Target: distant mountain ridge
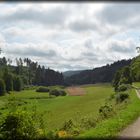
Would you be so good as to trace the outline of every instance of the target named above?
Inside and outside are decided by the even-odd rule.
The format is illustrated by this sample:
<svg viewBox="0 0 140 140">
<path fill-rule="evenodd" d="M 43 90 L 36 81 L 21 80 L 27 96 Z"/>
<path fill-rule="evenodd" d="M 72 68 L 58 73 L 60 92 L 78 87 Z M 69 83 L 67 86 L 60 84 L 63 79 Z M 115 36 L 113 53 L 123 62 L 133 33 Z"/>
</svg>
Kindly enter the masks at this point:
<svg viewBox="0 0 140 140">
<path fill-rule="evenodd" d="M 83 71 L 85 70 L 77 70 L 71 71 L 73 70 L 64 72 L 63 73 L 64 78 L 69 77 L 73 75 L 78 74 Z"/>
<path fill-rule="evenodd" d="M 80 72 L 75 73 L 74 71 L 74 73 L 70 72 L 71 76 L 69 76 L 65 77 L 65 81 L 64 79 L 65 85 L 77 85 L 88 84 L 99 83 L 112 82 L 114 75 L 116 72 L 116 71 L 125 66 L 130 65 L 130 64 L 132 60 L 133 59 L 129 59 L 127 60 L 120 60 L 115 62 L 111 64 L 108 64 L 104 66 L 92 69 L 93 70 L 84 70 Z"/>
</svg>

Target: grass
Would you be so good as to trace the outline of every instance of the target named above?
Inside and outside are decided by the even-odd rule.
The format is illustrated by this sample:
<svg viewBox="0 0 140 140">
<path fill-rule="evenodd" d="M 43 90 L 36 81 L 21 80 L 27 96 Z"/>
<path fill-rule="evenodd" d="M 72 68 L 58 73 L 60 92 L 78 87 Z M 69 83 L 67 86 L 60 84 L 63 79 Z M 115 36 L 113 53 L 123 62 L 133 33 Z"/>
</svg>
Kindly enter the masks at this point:
<svg viewBox="0 0 140 140">
<path fill-rule="evenodd" d="M 38 93 L 34 91 L 36 90 L 26 90 L 19 93 L 18 92 L 14 92 L 15 97 L 19 99 L 23 99 L 29 102 L 26 106 L 30 109 L 33 104 L 35 104 L 40 112 L 47 112 L 44 118 L 44 119 L 46 122 L 46 129 L 51 130 L 58 128 L 60 128 L 66 120 L 72 119 L 76 117 L 78 115 L 80 115 L 80 117 L 87 115 L 93 115 L 95 118 L 98 114 L 98 110 L 101 105 L 104 104 L 105 100 L 108 96 L 113 93 L 113 89 L 112 88 L 109 84 L 105 86 L 103 85 L 86 86 L 85 89 L 84 87 L 86 93 L 88 93 L 83 96 L 68 96 L 52 98 L 48 98 L 48 93 Z M 0 104 L 7 100 L 8 98 L 8 96 L 4 96 L 0 98 Z"/>
<path fill-rule="evenodd" d="M 137 87 L 140 87 L 140 82 L 134 82 L 133 85 Z"/>
<path fill-rule="evenodd" d="M 83 86 L 84 89 L 86 93 L 84 96 L 65 96 L 61 97 L 49 98 L 49 94 L 47 93 L 39 93 L 34 90 L 26 90 L 19 92 L 12 92 L 12 96 L 13 95 L 18 99 L 22 99 L 28 102 L 28 104 L 23 105 L 25 106 L 30 110 L 32 105 L 36 105 L 40 113 L 42 112 L 46 112 L 44 119 L 46 130 L 53 130 L 61 128 L 63 124 L 66 120 L 73 119 L 80 117 L 88 116 L 92 115 L 94 119 L 95 118 L 97 117 L 100 106 L 104 104 L 106 100 L 110 95 L 114 93 L 113 88 L 108 84 L 97 84 L 95 85 L 91 85 Z M 130 103 L 124 108 L 118 111 L 117 114 L 112 117 L 102 121 L 97 124 L 95 128 L 91 128 L 91 129 L 81 134 L 77 137 L 84 138 L 94 138 L 99 137 L 97 138 L 110 137 L 114 137 L 118 135 L 120 131 L 135 120 L 140 114 L 140 100 L 138 99 L 134 90 L 132 90 L 130 94 L 130 99 L 131 97 Z M 4 96 L 0 97 L 0 105 L 2 108 L 10 95 L 6 95 L 8 96 Z M 140 87 L 140 83 L 134 83 L 134 85 L 136 85 Z"/>
<path fill-rule="evenodd" d="M 129 124 L 130 124 L 135 120 L 137 119 L 140 114 L 140 101 L 137 97 L 134 89 L 130 93 L 131 98 L 130 103 L 125 107 L 127 108 L 122 109 L 119 111 L 118 111 L 117 115 L 115 115 L 112 117 L 106 120 L 105 120 L 98 124 L 97 125 L 95 128 L 91 129 L 80 135 L 80 138 L 92 138 L 90 137 L 98 138 L 113 137 L 117 137 L 122 130 L 124 128 Z"/>
</svg>

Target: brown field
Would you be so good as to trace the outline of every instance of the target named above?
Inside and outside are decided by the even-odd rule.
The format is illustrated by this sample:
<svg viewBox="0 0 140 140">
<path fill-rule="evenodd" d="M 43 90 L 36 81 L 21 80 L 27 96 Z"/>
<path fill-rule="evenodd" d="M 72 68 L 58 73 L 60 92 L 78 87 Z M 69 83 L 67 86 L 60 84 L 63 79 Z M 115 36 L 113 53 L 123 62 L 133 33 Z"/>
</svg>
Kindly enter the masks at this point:
<svg viewBox="0 0 140 140">
<path fill-rule="evenodd" d="M 83 88 L 79 87 L 69 87 L 68 86 L 67 91 L 70 96 L 81 96 L 85 94 L 85 92 Z"/>
</svg>

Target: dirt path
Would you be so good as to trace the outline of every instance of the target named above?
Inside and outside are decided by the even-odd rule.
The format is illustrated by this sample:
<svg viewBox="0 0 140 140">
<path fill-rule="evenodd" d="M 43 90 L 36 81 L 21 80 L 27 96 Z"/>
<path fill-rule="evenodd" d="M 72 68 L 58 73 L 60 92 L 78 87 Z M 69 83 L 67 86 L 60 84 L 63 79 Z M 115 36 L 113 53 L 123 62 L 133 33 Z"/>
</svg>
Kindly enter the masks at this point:
<svg viewBox="0 0 140 140">
<path fill-rule="evenodd" d="M 135 122 L 131 124 L 125 129 L 120 133 L 119 138 L 120 139 L 127 138 L 131 139 L 129 138 L 136 139 L 136 138 L 140 139 L 140 116 Z M 140 99 L 140 90 L 136 90 L 136 93 L 139 99 Z"/>
<path fill-rule="evenodd" d="M 140 140 L 140 116 L 134 123 L 130 125 L 125 129 L 123 130 L 119 137 L 120 139 L 123 138 L 134 138 L 132 139 L 137 138 L 139 138 Z"/>
<path fill-rule="evenodd" d="M 79 87 L 68 87 L 67 90 L 69 95 L 72 96 L 81 96 L 85 94 L 85 92 L 83 88 Z"/>
</svg>

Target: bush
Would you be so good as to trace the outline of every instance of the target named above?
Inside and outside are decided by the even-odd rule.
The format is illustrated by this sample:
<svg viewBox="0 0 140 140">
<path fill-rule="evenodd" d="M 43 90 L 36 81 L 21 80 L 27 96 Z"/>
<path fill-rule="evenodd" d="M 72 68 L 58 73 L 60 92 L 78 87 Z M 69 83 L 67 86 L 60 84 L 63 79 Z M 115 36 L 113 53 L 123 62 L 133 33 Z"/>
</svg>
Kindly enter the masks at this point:
<svg viewBox="0 0 140 140">
<path fill-rule="evenodd" d="M 66 96 L 66 92 L 63 90 L 56 89 L 52 89 L 49 93 L 50 95 L 59 96 Z"/>
<path fill-rule="evenodd" d="M 81 117 L 80 123 L 80 127 L 86 130 L 87 129 L 94 128 L 96 125 L 96 121 L 93 117 L 89 117 L 88 115 L 88 117 L 86 116 L 82 118 Z"/>
<path fill-rule="evenodd" d="M 25 107 L 23 108 L 19 107 L 15 108 L 15 110 L 9 108 L 9 112 L 3 115 L 3 118 L 1 118 L 0 126 L 0 130 L 1 138 L 4 139 L 17 140 L 15 139 L 19 140 L 30 139 L 40 139 L 44 137 L 45 137 L 45 129 L 44 120 L 43 118 L 45 114 L 44 112 L 40 113 L 35 109 L 37 109 L 36 106 L 32 106 L 31 110 L 29 112 Z M 15 103 L 12 103 L 14 107 L 16 103 Z M 15 101 L 14 97 L 13 99 L 13 102 Z"/>
<path fill-rule="evenodd" d="M 36 88 L 36 92 L 49 92 L 50 91 L 48 87 L 44 87 L 43 86 L 39 87 L 37 90 Z"/>
<path fill-rule="evenodd" d="M 119 103 L 120 103 L 128 99 L 129 98 L 129 94 L 124 92 L 120 92 L 122 93 L 117 93 L 116 98 L 116 102 Z"/>
<path fill-rule="evenodd" d="M 60 94 L 59 90 L 55 89 L 52 89 L 49 93 L 50 95 L 59 96 Z"/>
<path fill-rule="evenodd" d="M 122 91 L 126 91 L 128 88 L 126 84 L 123 84 L 119 85 L 119 86 L 117 91 L 121 92 Z"/>
<path fill-rule="evenodd" d="M 112 105 L 103 105 L 105 106 L 101 106 L 99 110 L 99 113 L 102 118 L 107 118 L 111 116 L 115 113 L 113 109 Z"/>
<path fill-rule="evenodd" d="M 70 120 L 64 122 L 63 126 L 60 130 L 62 133 L 62 131 L 67 132 L 67 135 L 71 136 L 69 135 L 76 136 L 79 134 L 80 134 L 80 128 L 79 130 L 78 125 L 77 125 L 73 122 L 74 121 L 70 119 Z"/>
<path fill-rule="evenodd" d="M 4 121 L 1 126 L 1 130 L 0 130 L 2 135 L 4 139 L 30 139 L 37 138 L 39 134 L 38 133 L 37 129 L 35 125 L 35 120 L 33 120 L 31 115 L 24 111 L 15 111 L 17 112 L 12 112 L 7 115 Z"/>
<path fill-rule="evenodd" d="M 61 96 L 66 96 L 67 93 L 63 90 L 59 90 Z"/>
<path fill-rule="evenodd" d="M 1 78 L 0 81 L 0 95 L 4 95 L 5 91 L 5 84 L 3 80 Z"/>
</svg>

